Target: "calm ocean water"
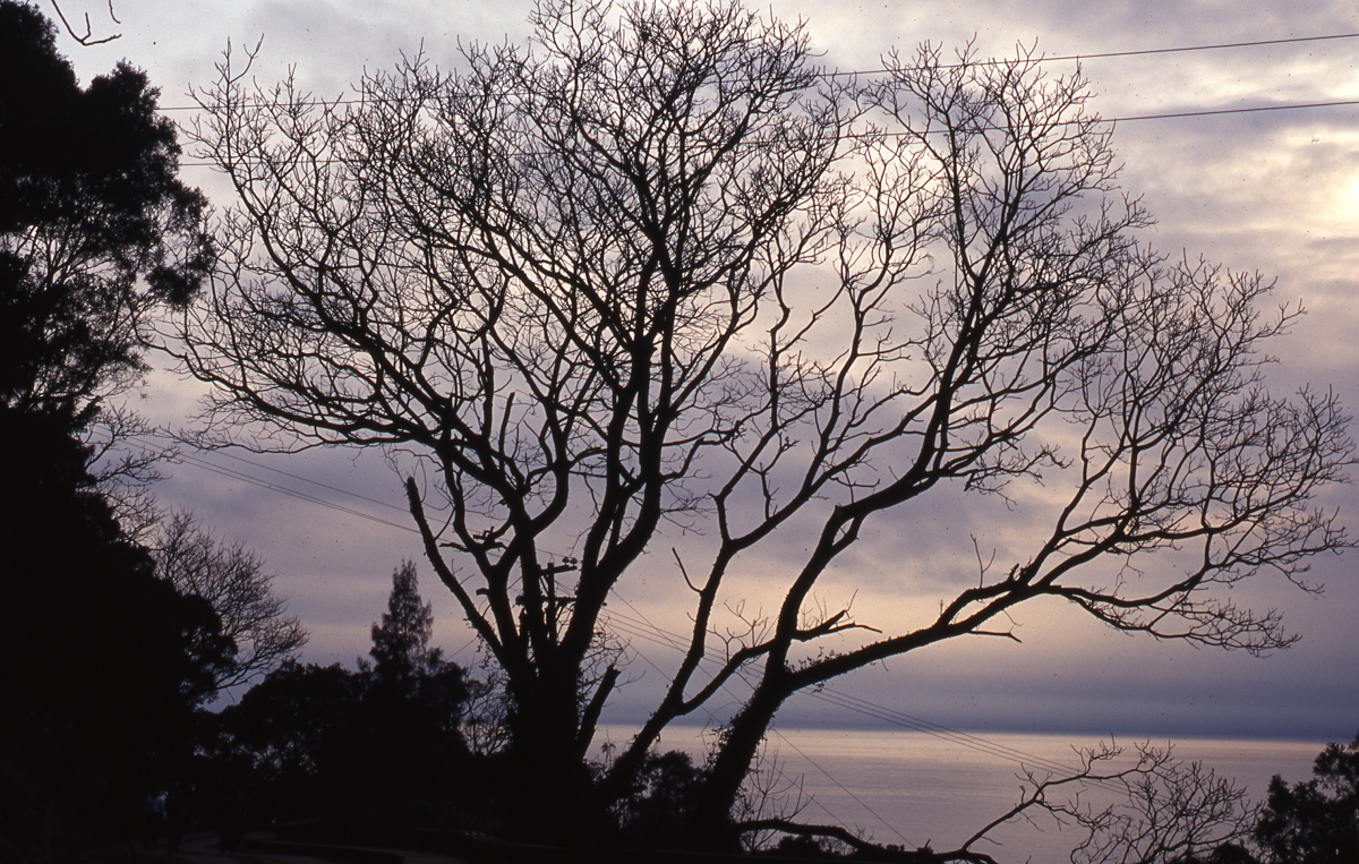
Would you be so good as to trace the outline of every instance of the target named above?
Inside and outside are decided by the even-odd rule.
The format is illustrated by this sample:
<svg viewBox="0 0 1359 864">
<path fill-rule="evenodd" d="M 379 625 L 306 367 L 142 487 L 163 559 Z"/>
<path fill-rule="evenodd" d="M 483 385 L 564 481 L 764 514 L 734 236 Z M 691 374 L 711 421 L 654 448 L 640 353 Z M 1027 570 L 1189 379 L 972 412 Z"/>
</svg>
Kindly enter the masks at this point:
<svg viewBox="0 0 1359 864">
<path fill-rule="evenodd" d="M 1079 764 L 1072 747 L 1092 747 L 1109 738 L 1055 734 L 959 734 L 943 737 L 915 731 L 831 730 L 780 729 L 770 736 L 762 775 L 771 787 L 783 791 L 784 807 L 800 807 L 798 821 L 839 824 L 864 833 L 878 842 L 900 844 L 913 848 L 929 843 L 936 850 L 952 848 L 1019 801 L 1021 783 L 1017 776 L 1027 767 L 1042 772 L 1058 766 Z M 1172 740 L 1120 736 L 1115 743 L 1131 751 L 1133 744 L 1147 742 L 1162 747 L 1170 743 L 1178 760 L 1197 761 L 1248 788 L 1253 800 L 1263 800 L 1270 777 L 1279 773 L 1291 782 L 1310 778 L 1311 763 L 1326 742 L 1190 738 Z M 993 834 L 1003 845 L 983 844 L 973 847 L 1003 862 L 1064 863 L 1081 835 L 1041 820 L 1034 826 L 1023 821 L 1005 826 Z M 699 729 L 671 729 L 661 746 L 701 756 L 704 746 Z M 622 744 L 631 730 L 625 727 L 605 727 L 603 738 Z"/>
</svg>

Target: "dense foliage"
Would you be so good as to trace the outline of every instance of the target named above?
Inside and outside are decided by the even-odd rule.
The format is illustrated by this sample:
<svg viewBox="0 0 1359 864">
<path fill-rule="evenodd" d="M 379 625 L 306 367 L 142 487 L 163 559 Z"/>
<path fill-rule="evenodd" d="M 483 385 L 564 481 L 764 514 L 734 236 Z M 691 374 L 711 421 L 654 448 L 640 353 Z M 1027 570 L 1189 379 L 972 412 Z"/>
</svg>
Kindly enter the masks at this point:
<svg viewBox="0 0 1359 864">
<path fill-rule="evenodd" d="M 484 810 L 488 776 L 475 770 L 461 734 L 468 692 L 464 671 L 428 645 L 433 616 L 418 594 L 413 565 L 405 564 L 395 572 L 387 610 L 380 625 L 373 625 L 372 663 L 362 662 L 357 670 L 285 663 L 221 712 L 214 760 L 219 770 L 248 792 L 258 820 L 325 817 L 346 831 L 373 830 L 378 827 L 469 827 L 463 815 L 470 808 Z"/>
<path fill-rule="evenodd" d="M 1351 744 L 1330 743 L 1316 758 L 1313 768 L 1313 779 L 1289 784 L 1277 774 L 1270 783 L 1267 802 L 1254 835 L 1267 864 L 1345 864 L 1359 860 L 1359 733 L 1354 740 Z"/>
<path fill-rule="evenodd" d="M 88 450 L 66 433 L 66 419 L 0 405 L 0 546 L 6 553 L 0 576 L 0 654 L 8 659 L 0 712 L 0 858 L 19 861 L 34 856 L 62 859 L 88 843 L 104 842 L 129 830 L 143 796 L 180 770 L 191 753 L 196 729 L 195 711 L 231 664 L 235 646 L 221 634 L 219 617 L 204 599 L 182 595 L 155 574 L 150 553 L 125 539 L 103 496 L 89 489 Z"/>
<path fill-rule="evenodd" d="M 157 90 L 150 87 L 144 73 L 124 63 L 82 89 L 68 61 L 57 53 L 54 26 L 32 6 L 5 0 L 0 3 L 0 399 L 25 411 L 67 404 L 81 424 L 92 420 L 100 398 L 139 376 L 150 313 L 159 305 L 184 303 L 195 294 L 214 261 L 212 242 L 204 230 L 206 199 L 177 178 L 179 148 L 172 122 L 156 113 Z"/>
<path fill-rule="evenodd" d="M 143 798 L 183 768 L 193 751 L 199 708 L 233 666 L 235 648 L 212 605 L 158 577 L 152 555 L 126 534 L 114 513 L 87 437 L 105 418 L 101 401 L 139 377 L 151 313 L 165 304 L 184 303 L 194 295 L 214 257 L 202 225 L 204 198 L 176 178 L 178 148 L 172 124 L 155 114 L 156 94 L 142 73 L 125 64 L 81 88 L 68 61 L 57 53 L 53 26 L 32 6 L 0 0 L 0 490 L 0 654 L 7 658 L 6 687 L 0 705 L 0 858 L 62 860 L 130 831 Z"/>
</svg>

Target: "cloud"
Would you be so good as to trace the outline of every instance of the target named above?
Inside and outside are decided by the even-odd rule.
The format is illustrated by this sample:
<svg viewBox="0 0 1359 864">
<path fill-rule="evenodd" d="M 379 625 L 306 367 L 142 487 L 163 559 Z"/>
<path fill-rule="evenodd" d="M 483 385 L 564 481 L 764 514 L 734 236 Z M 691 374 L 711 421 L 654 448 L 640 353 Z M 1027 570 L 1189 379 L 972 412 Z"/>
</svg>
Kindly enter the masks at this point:
<svg viewBox="0 0 1359 864">
<path fill-rule="evenodd" d="M 1319 560 L 1316 575 L 1332 586 L 1321 603 L 1265 579 L 1243 592 L 1244 600 L 1283 609 L 1307 640 L 1292 650 L 1264 661 L 1114 635 L 1057 604 L 1021 609 L 1015 615 L 1023 645 L 983 637 L 923 651 L 843 683 L 854 692 L 940 722 L 975 728 L 1068 728 L 1352 735 L 1359 695 L 1336 682 L 1354 678 L 1359 636 L 1350 619 L 1359 599 L 1351 558 Z M 1123 122 L 1115 134 L 1126 190 L 1144 199 L 1160 222 L 1147 238 L 1168 255 L 1199 256 L 1278 279 L 1277 301 L 1302 299 L 1311 311 L 1275 349 L 1283 360 L 1270 374 L 1280 387 L 1336 385 L 1357 406 L 1359 305 L 1359 142 L 1352 107 Z M 209 453 L 206 464 L 244 472 L 266 486 L 185 463 L 159 491 L 169 505 L 194 507 L 205 524 L 260 551 L 312 634 L 307 660 L 348 662 L 368 649 L 368 627 L 383 611 L 393 566 L 422 554 L 410 531 L 292 497 L 299 490 L 407 527 L 398 478 L 379 456 L 333 451 L 250 459 L 385 503 L 379 505 Z M 125 39 L 93 49 L 68 50 L 86 81 L 126 55 L 166 89 L 162 104 L 181 104 L 184 84 L 207 85 L 228 36 L 237 47 L 266 36 L 257 75 L 266 85 L 293 65 L 305 87 L 323 96 L 336 96 L 368 70 L 386 69 L 422 46 L 439 65 L 455 65 L 457 39 L 522 42 L 531 3 L 314 0 L 241 4 L 215 0 L 170 4 L 117 0 Z M 1315 2 L 1251 6 L 1202 2 L 916 2 L 815 3 L 810 0 L 777 0 L 772 12 L 788 19 L 803 17 L 827 66 L 870 70 L 894 44 L 908 52 L 926 38 L 953 50 L 975 36 L 981 56 L 1010 55 L 1018 43 L 1051 54 L 1082 54 L 1353 31 L 1351 3 Z M 979 576 L 974 536 L 983 560 L 1006 566 L 1031 542 L 1028 512 L 1048 502 L 1026 498 L 1020 511 L 945 489 L 868 525 L 864 542 L 838 563 L 818 598 L 833 607 L 850 602 L 864 623 L 911 623 L 937 613 L 938 598 Z M 1109 118 L 1353 97 L 1357 83 L 1353 41 L 1084 61 L 1096 95 L 1091 106 Z M 628 672 L 642 677 L 610 708 L 616 717 L 641 713 L 661 676 L 641 656 L 663 667 L 674 659 L 635 612 L 671 631 L 687 632 L 690 597 L 669 549 L 673 544 L 697 570 L 706 539 L 676 532 L 652 546 L 623 602 L 611 603 L 639 655 Z M 814 522 L 799 522 L 754 551 L 733 578 L 752 599 L 747 612 L 771 608 L 769 589 L 797 567 Z M 156 376 L 146 386 L 146 410 L 163 422 L 183 424 L 197 390 L 168 376 Z M 436 639 L 452 652 L 468 643 L 461 614 L 422 562 L 421 591 L 435 603 Z M 862 717 L 800 699 L 782 722 L 791 724 L 834 715 L 841 722 L 866 722 Z M 190 182 L 204 184 L 220 207 L 229 203 L 228 190 L 205 168 L 190 168 Z M 1359 513 L 1359 497 L 1351 486 L 1322 502 Z"/>
</svg>

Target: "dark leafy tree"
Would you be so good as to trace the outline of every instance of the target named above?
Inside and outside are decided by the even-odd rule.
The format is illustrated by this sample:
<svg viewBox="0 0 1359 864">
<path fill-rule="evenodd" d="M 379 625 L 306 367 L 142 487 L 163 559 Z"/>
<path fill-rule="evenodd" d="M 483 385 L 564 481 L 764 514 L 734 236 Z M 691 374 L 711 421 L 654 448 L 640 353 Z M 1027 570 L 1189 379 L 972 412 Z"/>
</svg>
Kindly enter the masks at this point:
<svg viewBox="0 0 1359 864">
<path fill-rule="evenodd" d="M 748 695 L 717 738 L 688 836 L 717 847 L 739 845 L 732 808 L 772 720 L 792 695 L 893 657 L 968 635 L 1011 639 L 1010 621 L 1043 598 L 1062 600 L 1115 630 L 1257 653 L 1290 644 L 1277 614 L 1236 606 L 1229 587 L 1264 573 L 1301 584 L 1311 557 L 1352 546 L 1336 514 L 1315 509 L 1314 496 L 1342 479 L 1355 457 L 1345 412 L 1331 393 L 1272 394 L 1264 381 L 1265 349 L 1298 312 L 1262 313 L 1270 282 L 1205 263 L 1165 261 L 1140 240 L 1151 217 L 1118 187 L 1110 126 L 1089 112 L 1084 78 L 1044 76 L 1034 55 L 993 63 L 925 48 L 865 82 L 819 74 L 805 31 L 725 2 L 610 5 L 592 0 L 540 0 L 532 48 L 467 46 L 457 72 L 439 72 L 422 58 L 361 82 L 364 99 L 324 102 L 285 83 L 255 92 L 237 57 L 226 58 L 217 87 L 201 95 L 200 152 L 224 171 L 240 199 L 223 224 L 224 276 L 183 319 L 183 359 L 216 392 L 205 436 L 259 448 L 386 444 L 426 460 L 428 483 L 408 482 L 408 502 L 431 564 L 503 673 L 521 833 L 587 842 L 601 814 L 629 795 L 666 725 L 705 709 L 729 682 L 748 681 Z M 866 535 L 942 501 L 963 508 L 984 496 L 1005 496 L 1025 520 L 1024 540 L 977 538 L 998 547 L 976 576 L 952 585 L 929 620 L 860 619 L 819 599 L 826 580 Z M 601 774 L 584 764 L 602 707 L 620 681 L 605 605 L 643 580 L 671 579 L 693 625 L 667 687 L 634 738 Z M 755 567 L 775 597 L 767 620 L 733 621 Z M 653 553 L 684 532 L 672 567 Z"/>
<path fill-rule="evenodd" d="M 1201 854 L 1189 853 L 1175 861 L 1174 864 L 1260 864 L 1259 860 L 1246 848 L 1242 845 L 1237 843 L 1227 843 Z"/>
<path fill-rule="evenodd" d="M 178 152 L 172 124 L 155 114 L 156 95 L 143 74 L 125 64 L 81 88 L 68 62 L 56 52 L 53 26 L 32 6 L 0 0 L 0 490 L 0 541 L 6 553 L 0 569 L 0 649 L 8 659 L 5 699 L 0 700 L 0 807 L 5 815 L 0 858 L 70 860 L 88 844 L 105 841 L 144 794 L 182 768 L 191 751 L 197 711 L 231 664 L 234 647 L 210 605 L 155 577 L 151 554 L 124 534 L 102 485 L 114 477 L 136 477 L 147 466 L 135 458 L 113 460 L 111 474 L 92 466 L 108 452 L 81 442 L 102 419 L 105 433 L 127 432 L 129 415 L 100 412 L 102 401 L 139 377 L 152 309 L 189 300 L 212 264 L 212 247 L 202 228 L 204 199 L 175 179 Z"/>
<path fill-rule="evenodd" d="M 376 826 L 455 825 L 456 813 L 471 802 L 470 757 L 460 731 L 469 692 L 465 672 L 429 644 L 433 621 L 431 609 L 419 596 L 415 566 L 406 561 L 393 573 L 393 586 L 381 624 L 372 628 L 374 663 L 361 662 L 359 670 L 284 663 L 221 712 L 221 738 L 216 756 L 219 764 L 239 769 L 273 818 L 328 817 L 344 831 L 372 831 Z"/>
<path fill-rule="evenodd" d="M 1277 774 L 1271 781 L 1266 805 L 1253 835 L 1269 864 L 1342 864 L 1359 860 L 1359 734 L 1353 742 L 1349 744 L 1329 743 L 1315 760 L 1312 780 L 1288 784 Z"/>
<path fill-rule="evenodd" d="M 273 593 L 272 577 L 264 568 L 263 559 L 240 544 L 225 542 L 200 525 L 190 513 L 175 513 L 162 528 L 153 552 L 157 575 L 171 584 L 182 594 L 205 598 L 221 619 L 223 633 L 237 646 L 234 662 L 214 684 L 217 691 L 247 683 L 296 658 L 308 635 L 297 617 L 287 613 L 285 600 Z"/>
<path fill-rule="evenodd" d="M 258 681 L 235 703 L 224 708 L 218 716 L 220 737 L 212 757 L 217 770 L 247 790 L 259 810 L 276 819 L 297 819 L 326 815 L 325 805 L 342 773 L 334 764 L 333 752 L 346 724 L 350 724 L 363 691 L 363 678 L 337 664 L 326 667 L 285 662 Z"/>
<path fill-rule="evenodd" d="M 373 662 L 372 672 L 378 681 L 402 682 L 414 680 L 416 675 L 441 660 L 437 649 L 430 650 L 429 641 L 432 635 L 433 619 L 432 607 L 421 599 L 418 589 L 418 576 L 414 562 L 406 560 L 394 571 L 387 609 L 383 614 L 381 624 L 374 624 L 371 629 L 372 645 L 370 652 Z"/>
<path fill-rule="evenodd" d="M 179 149 L 173 124 L 156 113 L 157 92 L 143 73 L 125 64 L 81 88 L 69 63 L 56 52 L 54 26 L 30 5 L 4 0 L 0 4 L 0 401 L 26 411 L 66 406 L 79 432 L 95 417 L 102 399 L 140 377 L 151 311 L 164 303 L 181 304 L 194 295 L 213 263 L 212 243 L 204 230 L 205 198 L 177 179 Z"/>
<path fill-rule="evenodd" d="M 6 687 L 0 706 L 0 808 L 7 815 L 0 844 L 7 860 L 68 860 L 88 844 L 107 841 L 154 783 L 168 782 L 190 754 L 196 729 L 195 710 L 215 689 L 215 679 L 231 666 L 233 649 L 210 605 L 156 578 L 150 553 L 125 539 L 104 497 L 88 489 L 87 450 L 65 433 L 70 419 L 0 407 L 0 543 L 6 551 L 0 571 L 0 652 L 7 658 Z"/>
<path fill-rule="evenodd" d="M 350 809 L 364 808 L 357 816 L 369 822 L 400 817 L 403 805 L 451 800 L 467 750 L 460 731 L 464 705 L 469 695 L 463 670 L 429 645 L 433 626 L 432 608 L 420 597 L 415 563 L 406 560 L 392 574 L 392 587 L 381 623 L 372 625 L 371 667 L 364 663 L 366 685 L 349 730 L 351 736 L 345 743 L 347 764 L 364 796 L 347 802 Z"/>
<path fill-rule="evenodd" d="M 127 437 L 146 431 L 144 424 L 126 410 L 104 408 L 105 400 L 140 379 L 151 318 L 159 307 L 186 302 L 209 272 L 215 255 L 204 228 L 205 198 L 176 179 L 179 150 L 172 122 L 156 114 L 157 92 L 141 72 L 125 64 L 81 88 L 69 63 L 56 51 L 54 26 L 32 5 L 0 0 L 0 403 L 68 419 L 67 433 L 101 443 L 91 453 L 91 482 L 102 487 L 130 529 L 137 531 L 159 517 L 144 488 L 156 475 L 157 456 L 120 446 Z"/>
<path fill-rule="evenodd" d="M 623 843 L 630 847 L 672 849 L 690 845 L 685 835 L 689 818 L 703 791 L 703 773 L 684 752 L 648 753 L 638 777 L 638 787 L 617 805 L 616 814 Z"/>
</svg>

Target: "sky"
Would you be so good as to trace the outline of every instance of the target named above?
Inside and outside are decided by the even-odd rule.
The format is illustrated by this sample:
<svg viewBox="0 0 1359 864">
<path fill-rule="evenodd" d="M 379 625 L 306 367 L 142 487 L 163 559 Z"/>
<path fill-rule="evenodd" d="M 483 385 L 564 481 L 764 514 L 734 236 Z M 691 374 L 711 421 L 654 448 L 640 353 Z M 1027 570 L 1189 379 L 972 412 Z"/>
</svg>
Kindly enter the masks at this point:
<svg viewBox="0 0 1359 864">
<path fill-rule="evenodd" d="M 877 69 L 882 54 L 929 41 L 951 51 L 972 40 L 979 56 L 1010 56 L 1021 45 L 1055 57 L 1077 56 L 1094 89 L 1093 110 L 1118 121 L 1113 143 L 1124 165 L 1121 182 L 1158 220 L 1145 237 L 1172 257 L 1204 258 L 1276 280 L 1275 301 L 1301 303 L 1309 312 L 1273 350 L 1280 362 L 1269 371 L 1273 389 L 1333 388 L 1352 409 L 1359 406 L 1359 303 L 1359 105 L 1296 107 L 1359 99 L 1359 38 L 1111 57 L 1095 55 L 1359 33 L 1359 13 L 1348 0 L 1338 2 L 993 0 L 837 3 L 772 0 L 757 5 L 784 19 L 804 19 L 825 66 L 846 70 Z M 1263 580 L 1237 591 L 1256 608 L 1277 608 L 1303 640 L 1291 649 L 1262 658 L 1114 634 L 1053 603 L 1025 609 L 1017 616 L 1022 644 L 990 639 L 957 640 L 835 683 L 836 691 L 952 728 L 1169 736 L 1230 735 L 1349 740 L 1359 728 L 1359 556 L 1319 558 L 1311 575 L 1327 587 L 1321 598 Z M 262 43 L 254 74 L 267 84 L 293 68 L 306 90 L 336 97 L 366 71 L 387 69 L 418 49 L 442 66 L 456 63 L 458 42 L 522 42 L 528 34 L 529 0 L 316 0 L 253 2 L 242 0 L 113 0 L 114 22 L 104 0 L 62 0 L 73 24 L 88 12 L 93 35 L 122 34 L 109 44 L 81 48 L 65 37 L 60 43 L 84 82 L 126 57 L 162 89 L 161 105 L 179 123 L 192 123 L 190 89 L 209 86 L 224 47 Z M 351 663 L 368 649 L 370 624 L 381 616 L 395 565 L 422 554 L 402 503 L 400 480 L 379 454 L 349 450 L 275 458 L 248 453 L 188 453 L 156 491 L 166 506 L 193 509 L 205 525 L 258 551 L 311 634 L 305 661 Z M 623 723 L 637 717 L 671 656 L 648 624 L 682 630 L 667 584 L 642 584 L 613 607 L 619 632 L 632 643 L 628 685 L 604 719 Z M 874 535 L 832 588 L 854 598 L 856 614 L 901 602 L 900 589 L 881 577 L 901 538 L 950 530 L 938 514 L 902 514 L 903 524 Z M 131 398 L 140 412 L 168 428 L 190 428 L 200 390 L 163 355 L 153 355 L 154 372 Z M 437 642 L 460 663 L 476 664 L 475 646 L 450 597 L 422 564 L 422 593 L 434 603 Z M 821 697 L 801 696 L 784 708 L 782 726 L 871 725 L 880 722 Z M 231 205 L 223 181 L 189 153 L 182 174 L 222 208 Z M 1351 484 L 1323 500 L 1359 532 L 1359 490 Z"/>
</svg>

